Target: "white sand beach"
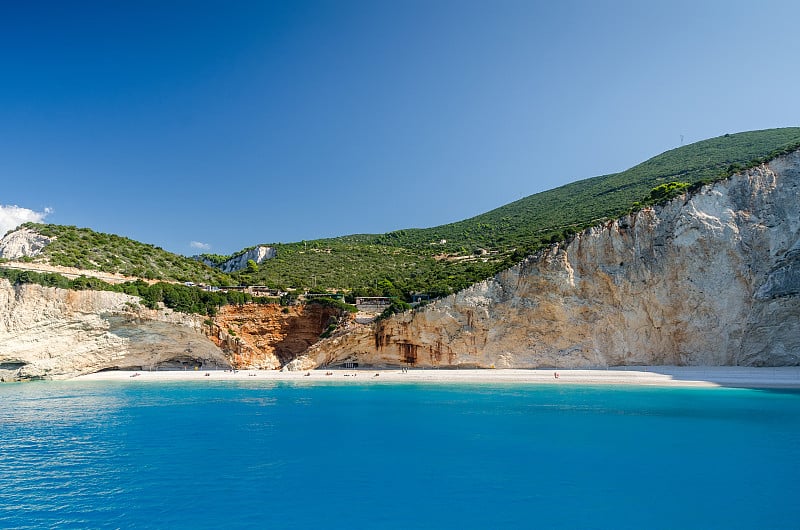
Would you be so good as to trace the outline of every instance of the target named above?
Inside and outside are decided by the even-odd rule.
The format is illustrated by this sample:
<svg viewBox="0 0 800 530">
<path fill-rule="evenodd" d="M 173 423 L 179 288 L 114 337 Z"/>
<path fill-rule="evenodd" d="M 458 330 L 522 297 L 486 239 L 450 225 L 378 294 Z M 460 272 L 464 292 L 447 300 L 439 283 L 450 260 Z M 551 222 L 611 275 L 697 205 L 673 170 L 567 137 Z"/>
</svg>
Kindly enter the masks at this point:
<svg viewBox="0 0 800 530">
<path fill-rule="evenodd" d="M 106 371 L 81 376 L 73 379 L 83 381 L 104 381 L 119 380 L 140 382 L 155 381 L 198 381 L 255 380 L 310 382 L 333 382 L 357 384 L 374 384 L 390 382 L 453 384 L 470 383 L 495 383 L 573 385 L 629 385 L 677 387 L 800 388 L 800 367 L 751 368 L 747 367 L 691 367 L 656 366 L 652 367 L 616 367 L 612 369 L 579 370 L 511 369 L 426 369 L 418 368 L 405 371 L 400 369 L 358 370 L 324 369 L 296 372 L 286 372 L 266 370 L 241 370 L 237 371 L 213 370 L 161 371 Z"/>
</svg>

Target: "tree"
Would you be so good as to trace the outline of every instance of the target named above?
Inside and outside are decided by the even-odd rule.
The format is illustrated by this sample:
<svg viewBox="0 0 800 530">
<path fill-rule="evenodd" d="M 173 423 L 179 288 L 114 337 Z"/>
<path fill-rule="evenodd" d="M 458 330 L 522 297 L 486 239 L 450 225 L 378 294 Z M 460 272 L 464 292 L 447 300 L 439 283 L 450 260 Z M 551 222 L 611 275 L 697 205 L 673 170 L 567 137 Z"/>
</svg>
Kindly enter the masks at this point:
<svg viewBox="0 0 800 530">
<path fill-rule="evenodd" d="M 402 294 L 389 279 L 384 278 L 384 279 L 378 281 L 378 288 L 381 292 L 382 296 L 389 297 L 402 297 Z"/>
<path fill-rule="evenodd" d="M 689 183 L 683 182 L 669 182 L 671 183 L 662 184 L 652 189 L 645 201 L 647 204 L 662 204 L 676 197 L 685 191 L 690 186 Z"/>
</svg>

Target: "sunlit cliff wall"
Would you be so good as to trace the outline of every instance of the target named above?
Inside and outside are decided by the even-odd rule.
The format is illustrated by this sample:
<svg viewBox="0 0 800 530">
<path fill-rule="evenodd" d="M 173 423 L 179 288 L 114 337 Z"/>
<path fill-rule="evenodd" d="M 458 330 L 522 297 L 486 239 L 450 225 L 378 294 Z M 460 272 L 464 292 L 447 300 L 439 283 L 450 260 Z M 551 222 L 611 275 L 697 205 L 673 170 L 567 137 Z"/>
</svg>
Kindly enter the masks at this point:
<svg viewBox="0 0 800 530">
<path fill-rule="evenodd" d="M 139 306 L 137 298 L 118 293 L 93 291 L 73 291 L 35 285 L 12 286 L 7 280 L 0 279 L 0 376 L 7 380 L 30 378 L 62 378 L 108 369 L 195 368 L 230 367 L 229 362 L 216 345 L 206 338 L 202 331 L 202 318 L 165 310 L 149 310 Z"/>
<path fill-rule="evenodd" d="M 795 152 L 659 207 L 647 209 L 581 233 L 566 244 L 554 246 L 491 279 L 411 313 L 396 316 L 376 325 L 319 343 L 291 365 L 297 369 L 354 361 L 364 365 L 390 366 L 411 363 L 418 366 L 535 367 L 602 367 L 618 365 L 722 365 L 775 366 L 800 364 L 800 154 Z"/>
</svg>

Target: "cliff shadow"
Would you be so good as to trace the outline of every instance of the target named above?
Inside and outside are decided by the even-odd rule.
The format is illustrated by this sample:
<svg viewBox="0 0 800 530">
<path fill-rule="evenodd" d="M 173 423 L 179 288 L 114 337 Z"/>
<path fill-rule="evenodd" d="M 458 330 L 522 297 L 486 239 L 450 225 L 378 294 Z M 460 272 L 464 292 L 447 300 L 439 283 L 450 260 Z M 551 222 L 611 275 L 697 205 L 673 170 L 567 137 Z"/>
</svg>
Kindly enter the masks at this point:
<svg viewBox="0 0 800 530">
<path fill-rule="evenodd" d="M 626 367 L 630 371 L 650 372 L 668 376 L 671 380 L 690 382 L 708 382 L 722 387 L 755 389 L 774 392 L 789 393 L 800 393 L 800 367 L 795 366 L 787 367 L 751 367 L 729 366 L 650 366 L 646 367 Z"/>
</svg>

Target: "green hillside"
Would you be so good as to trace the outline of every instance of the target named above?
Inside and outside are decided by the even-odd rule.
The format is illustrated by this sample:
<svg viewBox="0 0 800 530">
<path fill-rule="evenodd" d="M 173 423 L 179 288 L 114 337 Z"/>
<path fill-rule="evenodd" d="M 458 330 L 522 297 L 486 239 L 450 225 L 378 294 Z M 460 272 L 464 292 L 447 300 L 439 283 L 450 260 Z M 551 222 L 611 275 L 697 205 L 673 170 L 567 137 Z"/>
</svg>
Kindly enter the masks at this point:
<svg viewBox="0 0 800 530">
<path fill-rule="evenodd" d="M 44 261 L 54 265 L 122 274 L 139 278 L 187 281 L 220 285 L 230 283 L 231 279 L 219 271 L 189 258 L 171 253 L 153 245 L 145 244 L 117 235 L 101 233 L 85 228 L 59 225 L 26 223 L 22 226 L 54 239 L 34 261 Z"/>
<path fill-rule="evenodd" d="M 470 219 L 428 229 L 410 229 L 375 235 L 363 234 L 285 244 L 271 244 L 278 256 L 254 268 L 228 276 L 199 262 L 121 237 L 68 226 L 28 224 L 24 225 L 56 240 L 44 249 L 41 259 L 57 265 L 122 273 L 132 276 L 223 285 L 232 283 L 268 285 L 272 287 L 319 290 L 334 289 L 347 291 L 352 295 L 382 295 L 409 298 L 411 292 L 422 292 L 434 297 L 451 293 L 491 276 L 551 242 L 562 240 L 588 227 L 667 198 L 670 191 L 695 190 L 702 184 L 726 178 L 738 170 L 753 166 L 800 147 L 800 128 L 785 128 L 725 135 L 668 151 L 623 172 L 591 178 L 527 197 Z M 215 262 L 223 262 L 229 256 L 211 256 Z M 660 193 L 650 194 L 659 185 Z"/>
<path fill-rule="evenodd" d="M 519 246 L 535 246 L 543 240 L 569 229 L 577 230 L 606 219 L 615 218 L 627 212 L 635 202 L 640 201 L 656 186 L 674 181 L 686 182 L 690 184 L 707 183 L 727 177 L 738 170 L 759 164 L 778 155 L 800 147 L 800 128 L 785 128 L 725 135 L 668 151 L 623 172 L 586 179 L 530 196 L 467 220 L 428 229 L 400 231 L 377 237 L 376 241 L 408 248 L 424 248 L 436 241 L 447 240 L 446 250 L 456 251 L 463 247 L 478 247 L 504 249 Z"/>
<path fill-rule="evenodd" d="M 257 272 L 238 276 L 241 281 L 288 287 L 355 289 L 358 294 L 406 294 L 413 291 L 425 292 L 435 296 L 449 293 L 486 278 L 552 241 L 561 240 L 585 228 L 626 213 L 638 206 L 656 186 L 673 182 L 685 182 L 693 189 L 703 184 L 726 178 L 738 170 L 753 166 L 800 147 L 800 128 L 784 128 L 724 135 L 668 151 L 623 172 L 591 178 L 527 197 L 473 218 L 429 229 L 409 229 L 378 235 L 355 235 L 289 244 L 273 244 L 279 256 L 262 264 Z"/>
</svg>

